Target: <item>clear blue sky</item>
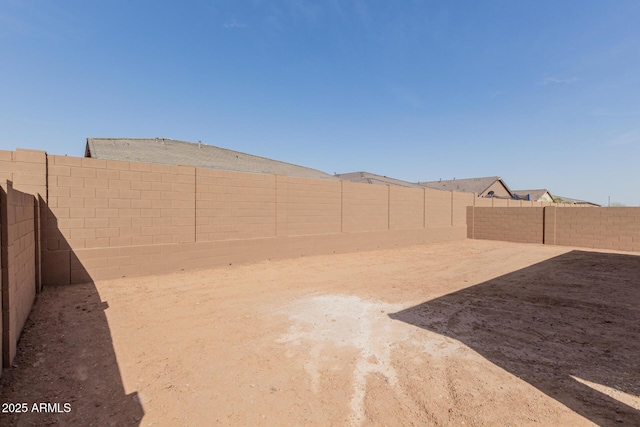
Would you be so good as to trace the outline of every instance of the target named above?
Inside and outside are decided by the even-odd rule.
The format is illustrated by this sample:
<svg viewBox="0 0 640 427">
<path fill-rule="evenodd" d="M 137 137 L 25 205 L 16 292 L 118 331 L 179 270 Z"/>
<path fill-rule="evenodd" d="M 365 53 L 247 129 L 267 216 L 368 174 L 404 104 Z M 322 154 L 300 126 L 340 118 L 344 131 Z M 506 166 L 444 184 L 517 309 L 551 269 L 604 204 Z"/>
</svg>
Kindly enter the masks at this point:
<svg viewBox="0 0 640 427">
<path fill-rule="evenodd" d="M 411 181 L 500 175 L 512 189 L 547 188 L 556 194 L 607 204 L 607 198 L 637 207 L 640 201 L 640 1 L 452 1 L 276 0 L 270 1 L 0 0 L 0 149 L 31 148 L 82 157 L 86 137 L 162 137 L 207 143 L 337 173 L 363 170 Z"/>
</svg>

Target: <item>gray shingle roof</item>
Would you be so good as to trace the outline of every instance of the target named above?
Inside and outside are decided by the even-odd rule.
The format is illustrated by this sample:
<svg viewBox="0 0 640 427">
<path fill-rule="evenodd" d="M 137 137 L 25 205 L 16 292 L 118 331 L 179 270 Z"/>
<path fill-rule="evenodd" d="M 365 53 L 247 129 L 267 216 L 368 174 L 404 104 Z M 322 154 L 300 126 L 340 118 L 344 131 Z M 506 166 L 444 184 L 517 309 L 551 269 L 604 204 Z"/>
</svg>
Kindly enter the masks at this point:
<svg viewBox="0 0 640 427">
<path fill-rule="evenodd" d="M 471 178 L 463 179 L 445 180 L 426 182 L 418 182 L 418 185 L 439 190 L 448 191 L 471 192 L 471 193 L 480 194 L 497 181 L 500 180 L 507 190 L 510 191 L 504 182 L 502 182 L 501 178 L 497 176 L 491 177 Z"/>
<path fill-rule="evenodd" d="M 548 193 L 551 197 L 551 192 L 550 192 L 546 189 L 533 189 L 529 190 L 512 190 L 512 194 L 516 194 L 519 196 L 523 196 L 530 195 L 532 200 L 536 201 L 542 197 L 545 193 Z"/>
<path fill-rule="evenodd" d="M 593 206 L 600 207 L 601 205 L 591 202 L 583 200 L 566 197 L 563 196 L 553 195 L 554 200 L 555 199 L 559 199 L 562 201 L 559 203 L 567 203 L 571 204 L 588 205 Z"/>
<path fill-rule="evenodd" d="M 416 183 L 413 183 L 393 178 L 382 176 L 367 172 L 353 172 L 351 173 L 338 174 L 335 176 L 339 179 L 358 183 L 362 183 L 382 185 L 394 185 L 413 188 L 423 188 Z"/>
<path fill-rule="evenodd" d="M 87 138 L 85 157 L 114 160 L 174 165 L 186 165 L 204 168 L 253 173 L 272 174 L 279 174 L 296 177 L 320 179 L 337 179 L 335 177 L 318 170 L 236 151 L 205 144 L 187 142 L 163 138 L 146 139 L 132 138 Z"/>
</svg>

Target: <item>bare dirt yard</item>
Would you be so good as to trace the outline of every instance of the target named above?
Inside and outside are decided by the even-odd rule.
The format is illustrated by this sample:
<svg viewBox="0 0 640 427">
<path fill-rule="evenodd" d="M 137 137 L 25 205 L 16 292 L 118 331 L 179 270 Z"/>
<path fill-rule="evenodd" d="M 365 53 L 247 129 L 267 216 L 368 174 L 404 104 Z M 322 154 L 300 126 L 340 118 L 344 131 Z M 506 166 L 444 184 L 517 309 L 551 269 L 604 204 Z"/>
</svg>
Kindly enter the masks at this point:
<svg viewBox="0 0 640 427">
<path fill-rule="evenodd" d="M 126 278 L 83 285 L 46 288 L 38 298 L 20 343 L 14 366 L 4 371 L 0 391 L 1 403 L 27 403 L 27 413 L 0 413 L 0 425 L 190 426 L 399 425 L 470 426 L 640 425 L 640 256 L 628 253 L 596 252 L 569 248 L 469 240 L 396 249 L 271 261 L 139 278 Z M 33 404 L 49 403 L 48 411 L 35 411 Z"/>
</svg>

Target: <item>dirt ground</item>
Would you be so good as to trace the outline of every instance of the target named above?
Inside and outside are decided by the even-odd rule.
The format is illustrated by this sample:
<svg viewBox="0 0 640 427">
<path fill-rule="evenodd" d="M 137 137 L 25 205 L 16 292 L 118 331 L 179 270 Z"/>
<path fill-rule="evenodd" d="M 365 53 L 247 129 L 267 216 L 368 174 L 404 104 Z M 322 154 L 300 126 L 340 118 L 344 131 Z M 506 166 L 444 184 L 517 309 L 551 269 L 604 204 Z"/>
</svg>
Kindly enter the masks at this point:
<svg viewBox="0 0 640 427">
<path fill-rule="evenodd" d="M 640 255 L 596 252 L 558 247 L 469 240 L 378 251 L 263 262 L 140 278 L 126 278 L 83 285 L 46 288 L 38 298 L 20 342 L 14 366 L 4 371 L 0 386 L 0 403 L 27 403 L 27 413 L 0 413 L 0 425 L 191 426 L 365 425 L 410 426 L 640 425 Z M 32 404 L 50 403 L 49 412 L 34 412 Z"/>
</svg>

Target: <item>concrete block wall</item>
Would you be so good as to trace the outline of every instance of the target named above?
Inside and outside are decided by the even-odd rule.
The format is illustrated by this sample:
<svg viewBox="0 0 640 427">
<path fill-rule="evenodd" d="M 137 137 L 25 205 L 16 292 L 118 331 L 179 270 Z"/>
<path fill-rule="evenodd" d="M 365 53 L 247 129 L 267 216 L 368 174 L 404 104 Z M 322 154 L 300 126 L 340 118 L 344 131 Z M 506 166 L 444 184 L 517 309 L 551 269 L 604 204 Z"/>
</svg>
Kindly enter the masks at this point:
<svg viewBox="0 0 640 427">
<path fill-rule="evenodd" d="M 239 239 L 272 238 L 276 236 L 276 175 L 246 174 L 235 172 L 201 169 L 196 169 L 196 242 Z"/>
<path fill-rule="evenodd" d="M 199 169 L 189 166 L 172 166 L 50 155 L 34 150 L 18 150 L 14 152 L 0 152 L 0 173 L 19 181 L 23 187 L 42 201 L 38 214 L 42 228 L 35 233 L 45 277 L 41 283 L 63 284 L 131 275 L 158 273 L 197 266 L 202 267 L 223 263 L 312 254 L 371 249 L 396 245 L 464 238 L 466 231 L 465 211 L 467 206 L 487 202 L 472 195 L 433 190 L 359 184 L 348 182 Z"/>
<path fill-rule="evenodd" d="M 37 217 L 35 233 L 37 250 L 36 255 L 36 270 L 38 290 L 42 282 L 41 277 L 41 252 L 44 240 L 43 241 L 42 219 L 44 218 L 46 206 L 44 202 L 47 198 L 47 157 L 44 151 L 24 149 L 18 149 L 15 151 L 10 151 L 0 150 L 0 182 L 11 181 L 14 189 L 25 193 L 35 195 L 37 204 L 39 207 L 35 214 Z"/>
<path fill-rule="evenodd" d="M 530 202 L 530 206 L 501 208 L 473 207 L 467 208 L 467 238 L 509 241 L 527 243 L 534 243 L 627 251 L 640 251 L 640 208 L 613 208 L 579 207 L 571 205 L 552 205 L 548 203 L 537 204 Z"/>
<path fill-rule="evenodd" d="M 512 208 L 506 207 L 467 207 L 468 228 L 469 232 L 468 237 L 476 239 L 496 240 L 527 243 L 543 243 L 543 207 Z"/>
<path fill-rule="evenodd" d="M 394 192 L 395 188 L 334 181 L 197 169 L 57 156 L 49 156 L 49 194 L 47 246 L 43 258 L 48 283 L 71 283 L 132 275 L 160 273 L 184 268 L 203 267 L 224 263 L 379 248 L 385 246 L 464 238 L 465 226 L 451 227 L 451 192 L 444 192 L 448 198 L 444 227 L 425 230 L 425 206 L 438 205 L 426 199 L 424 189 Z M 390 213 L 397 202 L 395 228 L 390 227 Z M 410 233 L 399 233 L 404 228 Z"/>
<path fill-rule="evenodd" d="M 390 186 L 385 186 L 355 183 L 348 181 L 341 181 L 342 185 L 342 231 L 346 233 L 367 232 L 388 230 L 389 226 L 389 196 Z"/>
<path fill-rule="evenodd" d="M 37 265 L 37 211 L 38 205 L 34 196 L 15 190 L 10 181 L 3 181 L 0 200 L 1 242 L 1 251 L 0 262 L 2 270 L 1 290 L 2 324 L 2 363 L 6 368 L 10 365 L 16 353 L 17 343 L 34 301 L 38 284 Z"/>
<path fill-rule="evenodd" d="M 43 151 L 23 149 L 18 149 L 15 151 L 10 151 L 0 150 L 0 182 L 11 181 L 14 189 L 30 194 L 39 195 L 46 199 L 47 176 L 46 159 L 46 153 Z"/>
<path fill-rule="evenodd" d="M 426 227 L 447 227 L 452 225 L 452 191 L 442 191 L 430 189 L 424 189 L 425 193 L 425 223 Z"/>
<path fill-rule="evenodd" d="M 555 207 L 551 208 L 545 206 L 543 213 L 543 241 L 545 244 L 556 245 L 556 223 L 555 219 L 557 210 Z"/>
<path fill-rule="evenodd" d="M 425 221 L 425 198 L 425 189 L 398 187 L 400 186 L 389 186 L 389 230 L 417 229 L 423 228 Z"/>
<path fill-rule="evenodd" d="M 176 243 L 193 242 L 195 238 L 195 167 L 157 165 L 59 156 L 49 156 L 49 228 L 59 229 L 60 235 L 47 236 L 47 250 L 61 250 L 102 247 L 134 246 L 160 243 Z"/>
<path fill-rule="evenodd" d="M 472 193 L 452 192 L 452 226 L 461 226 L 466 227 L 466 211 L 468 206 L 474 206 L 475 202 L 480 199 Z"/>
<path fill-rule="evenodd" d="M 315 235 L 340 233 L 342 228 L 342 210 L 341 206 L 342 200 L 342 186 L 340 181 L 320 180 L 292 177 L 281 175 L 276 175 L 276 184 L 277 188 L 276 199 L 277 210 L 276 227 L 276 236 L 285 236 Z"/>
<path fill-rule="evenodd" d="M 0 182 L 13 181 L 14 166 L 15 167 L 13 159 L 14 152 L 10 151 L 0 150 Z"/>
<path fill-rule="evenodd" d="M 206 266 L 221 263 L 279 257 L 295 254 L 327 253 L 454 238 L 475 234 L 474 227 L 467 231 L 467 207 L 534 207 L 542 204 L 525 201 L 477 198 L 472 194 L 288 177 L 199 169 L 189 166 L 172 166 L 47 155 L 43 152 L 30 150 L 0 151 L 0 175 L 12 178 L 26 191 L 37 196 L 42 202 L 36 214 L 42 227 L 35 232 L 43 269 L 47 273 L 41 283 L 73 283 L 104 278 L 169 271 L 190 266 Z M 506 236 L 506 238 L 530 240 L 538 237 Z"/>
<path fill-rule="evenodd" d="M 46 224 L 44 233 L 46 250 L 42 252 L 43 266 L 47 273 L 46 283 L 60 284 L 90 280 L 89 268 L 106 268 L 116 260 L 94 260 L 85 265 L 78 258 L 76 252 L 84 249 L 141 246 L 159 244 L 175 244 L 195 241 L 195 167 L 172 166 L 59 156 L 48 156 L 48 194 Z"/>
<path fill-rule="evenodd" d="M 640 208 L 624 207 L 603 208 L 583 207 L 575 207 L 571 209 L 553 208 L 546 208 L 547 215 L 545 227 L 551 230 L 556 230 L 553 239 L 555 245 L 572 246 L 629 251 L 640 251 Z"/>
<path fill-rule="evenodd" d="M 493 198 L 476 198 L 474 206 L 479 207 L 492 207 L 495 199 Z"/>
</svg>

